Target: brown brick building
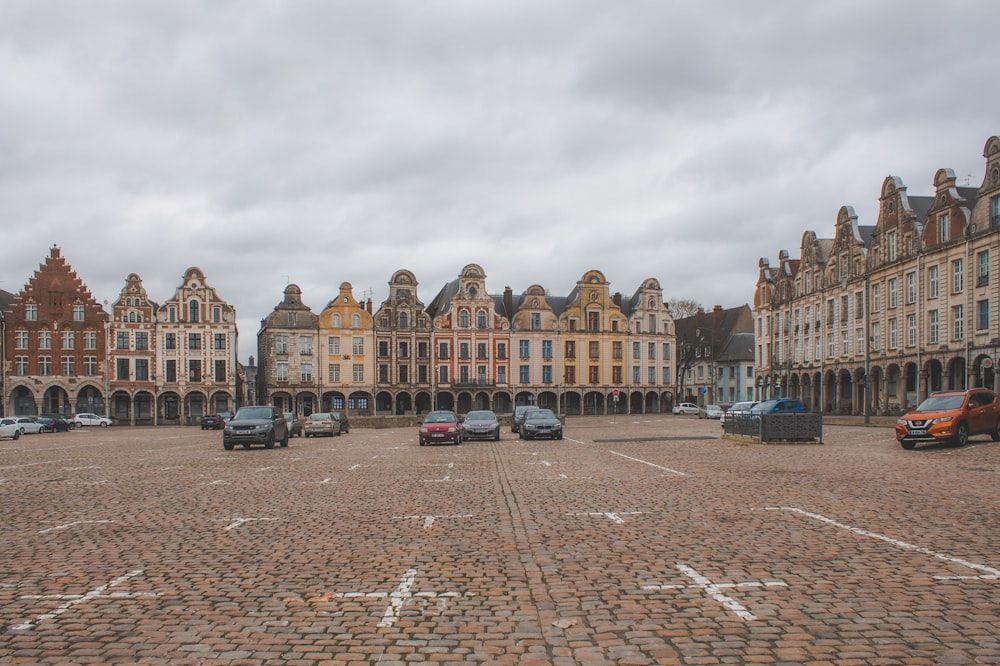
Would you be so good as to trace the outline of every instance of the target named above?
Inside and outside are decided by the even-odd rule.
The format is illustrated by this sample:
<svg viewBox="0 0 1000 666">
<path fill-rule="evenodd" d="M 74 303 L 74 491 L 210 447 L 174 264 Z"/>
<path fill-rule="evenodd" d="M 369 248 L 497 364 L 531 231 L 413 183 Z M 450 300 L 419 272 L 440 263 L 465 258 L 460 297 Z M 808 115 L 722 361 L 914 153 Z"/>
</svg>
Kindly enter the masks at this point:
<svg viewBox="0 0 1000 666">
<path fill-rule="evenodd" d="M 53 246 L 48 257 L 20 292 L 15 295 L 5 315 L 4 354 L 5 395 L 9 400 L 4 411 L 13 414 L 57 413 L 67 415 L 78 412 L 106 413 L 108 387 L 106 330 L 108 315 L 62 256 L 59 247 Z"/>
</svg>

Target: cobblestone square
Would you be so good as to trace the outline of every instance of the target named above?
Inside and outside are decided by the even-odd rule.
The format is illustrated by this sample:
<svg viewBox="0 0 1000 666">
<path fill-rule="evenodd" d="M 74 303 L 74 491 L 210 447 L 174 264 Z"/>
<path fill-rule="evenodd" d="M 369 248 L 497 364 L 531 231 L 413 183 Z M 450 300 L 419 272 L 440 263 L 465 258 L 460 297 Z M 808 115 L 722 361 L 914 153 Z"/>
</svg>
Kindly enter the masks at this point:
<svg viewBox="0 0 1000 666">
<path fill-rule="evenodd" d="M 0 664 L 393 664 L 465 662 L 483 664 L 1000 664 L 1000 444 L 978 437 L 965 447 L 930 446 L 903 452 L 887 427 L 826 426 L 823 445 L 744 445 L 720 438 L 719 422 L 659 415 L 570 418 L 562 441 L 520 441 L 505 428 L 500 442 L 469 442 L 460 446 L 418 447 L 416 429 L 353 429 L 347 436 L 292 440 L 289 448 L 222 450 L 220 433 L 182 427 L 87 429 L 0 442 Z"/>
</svg>

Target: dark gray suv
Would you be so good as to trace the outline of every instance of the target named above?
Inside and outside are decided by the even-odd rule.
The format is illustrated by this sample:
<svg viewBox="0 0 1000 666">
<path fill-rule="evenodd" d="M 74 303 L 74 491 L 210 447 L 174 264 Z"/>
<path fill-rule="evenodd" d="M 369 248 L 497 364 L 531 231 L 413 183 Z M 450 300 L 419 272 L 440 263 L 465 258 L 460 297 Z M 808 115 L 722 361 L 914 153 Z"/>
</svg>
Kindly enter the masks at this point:
<svg viewBox="0 0 1000 666">
<path fill-rule="evenodd" d="M 288 447 L 289 435 L 288 424 L 282 411 L 275 407 L 265 406 L 247 406 L 240 408 L 237 412 L 225 425 L 223 432 L 223 446 L 225 450 L 232 450 L 237 443 L 247 448 L 254 444 L 262 444 L 267 448 L 273 448 L 277 441 L 283 447 Z"/>
</svg>

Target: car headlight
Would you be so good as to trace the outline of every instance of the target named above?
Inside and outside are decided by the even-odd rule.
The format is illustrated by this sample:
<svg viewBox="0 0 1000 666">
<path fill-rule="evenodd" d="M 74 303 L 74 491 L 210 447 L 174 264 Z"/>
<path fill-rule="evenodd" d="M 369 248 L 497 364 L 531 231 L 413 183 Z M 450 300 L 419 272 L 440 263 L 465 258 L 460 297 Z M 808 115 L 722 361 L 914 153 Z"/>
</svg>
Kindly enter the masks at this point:
<svg viewBox="0 0 1000 666">
<path fill-rule="evenodd" d="M 928 425 L 933 425 L 941 423 L 946 423 L 952 421 L 954 417 L 950 416 L 941 417 L 931 420 Z"/>
<path fill-rule="evenodd" d="M 898 425 L 903 427 L 907 427 L 909 422 L 904 419 L 898 419 L 896 423 Z"/>
</svg>

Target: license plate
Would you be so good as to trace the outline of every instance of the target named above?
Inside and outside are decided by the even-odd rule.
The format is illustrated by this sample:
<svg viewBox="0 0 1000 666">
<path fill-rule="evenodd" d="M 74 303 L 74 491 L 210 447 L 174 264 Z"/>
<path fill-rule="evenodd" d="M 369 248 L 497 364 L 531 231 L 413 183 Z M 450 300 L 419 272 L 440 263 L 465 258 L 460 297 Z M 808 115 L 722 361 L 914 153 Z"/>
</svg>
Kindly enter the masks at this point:
<svg viewBox="0 0 1000 666">
<path fill-rule="evenodd" d="M 923 429 L 915 429 L 909 431 L 911 435 L 923 435 L 927 434 L 927 431 Z"/>
</svg>

